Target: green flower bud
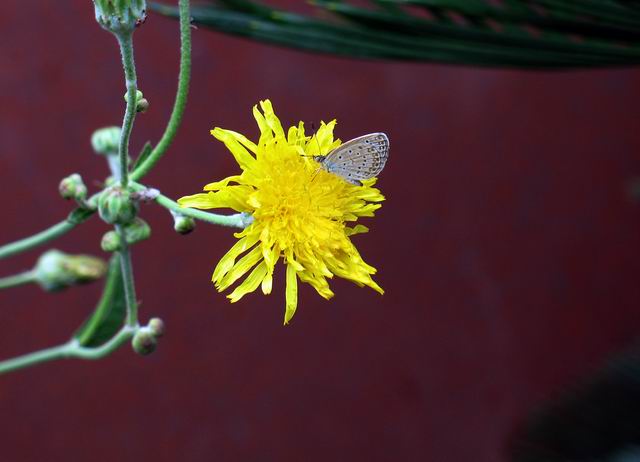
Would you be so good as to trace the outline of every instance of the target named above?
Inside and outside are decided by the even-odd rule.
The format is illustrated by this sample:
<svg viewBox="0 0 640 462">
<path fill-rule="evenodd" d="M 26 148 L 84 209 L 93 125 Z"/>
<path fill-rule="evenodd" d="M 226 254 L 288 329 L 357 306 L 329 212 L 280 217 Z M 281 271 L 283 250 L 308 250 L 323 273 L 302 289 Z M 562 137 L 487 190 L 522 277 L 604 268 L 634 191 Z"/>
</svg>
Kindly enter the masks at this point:
<svg viewBox="0 0 640 462">
<path fill-rule="evenodd" d="M 145 113 L 148 109 L 150 105 L 147 99 L 143 98 L 136 101 L 136 111 L 139 113 Z"/>
<path fill-rule="evenodd" d="M 54 291 L 61 290 L 70 286 L 90 282 L 99 279 L 106 273 L 107 265 L 102 259 L 93 256 L 85 255 L 71 255 L 55 250 L 50 250 L 42 255 L 38 260 L 34 269 L 35 277 L 36 282 L 46 291 Z"/>
<path fill-rule="evenodd" d="M 121 130 L 122 128 L 115 126 L 98 129 L 94 132 L 91 138 L 91 143 L 94 150 L 97 154 L 106 155 L 114 155 L 118 154 Z"/>
<path fill-rule="evenodd" d="M 149 320 L 147 327 L 154 337 L 159 338 L 163 336 L 165 332 L 165 325 L 163 321 L 159 318 L 153 318 Z"/>
<path fill-rule="evenodd" d="M 87 189 L 80 175 L 78 174 L 72 174 L 61 181 L 59 185 L 59 192 L 61 196 L 65 199 L 74 199 L 80 201 L 86 200 L 87 194 Z"/>
<path fill-rule="evenodd" d="M 106 30 L 115 33 L 131 32 L 146 19 L 146 0 L 94 0 L 95 12 L 97 22 Z"/>
<path fill-rule="evenodd" d="M 93 211 L 97 210 L 97 206 L 99 197 L 100 197 L 100 193 L 95 193 L 97 194 L 94 194 L 85 201 L 85 208 Z"/>
<path fill-rule="evenodd" d="M 124 231 L 127 243 L 132 244 L 149 238 L 151 233 L 151 229 L 147 223 L 140 218 L 135 218 L 131 223 L 124 226 Z"/>
<path fill-rule="evenodd" d="M 136 92 L 136 112 L 140 113 L 144 113 L 149 108 L 149 104 L 148 100 L 144 98 L 142 91 L 138 90 Z M 124 96 L 125 101 L 127 101 L 127 93 L 125 93 Z"/>
<path fill-rule="evenodd" d="M 114 231 L 109 231 L 103 235 L 101 242 L 101 247 L 103 251 L 108 252 L 114 252 L 120 250 L 121 246 L 121 240 L 119 235 Z"/>
<path fill-rule="evenodd" d="M 174 230 L 178 233 L 184 235 L 188 234 L 195 229 L 196 223 L 193 218 L 178 214 L 174 214 Z"/>
<path fill-rule="evenodd" d="M 126 190 L 124 190 L 118 186 L 111 186 L 103 191 L 98 200 L 98 210 L 101 218 L 106 222 L 110 224 L 127 224 L 132 222 L 136 215 L 138 210 L 138 204 L 131 200 L 130 193 Z"/>
<path fill-rule="evenodd" d="M 134 336 L 132 340 L 132 347 L 135 352 L 141 355 L 148 355 L 154 352 L 157 346 L 157 340 L 155 335 L 147 328 L 141 328 Z"/>
<path fill-rule="evenodd" d="M 131 223 L 123 226 L 125 237 L 127 244 L 133 244 L 149 238 L 151 233 L 151 229 L 147 223 L 140 218 L 136 217 Z M 103 235 L 101 242 L 101 248 L 106 252 L 114 252 L 121 249 L 121 237 L 116 231 L 109 231 Z"/>
</svg>

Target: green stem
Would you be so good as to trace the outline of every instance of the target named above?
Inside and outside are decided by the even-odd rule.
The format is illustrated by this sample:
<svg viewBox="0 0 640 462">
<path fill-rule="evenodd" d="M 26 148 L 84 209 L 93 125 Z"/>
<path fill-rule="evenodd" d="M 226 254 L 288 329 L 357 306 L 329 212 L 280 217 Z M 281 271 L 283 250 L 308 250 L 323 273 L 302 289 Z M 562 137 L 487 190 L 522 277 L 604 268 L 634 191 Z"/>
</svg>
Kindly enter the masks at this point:
<svg viewBox="0 0 640 462">
<path fill-rule="evenodd" d="M 35 272 L 31 270 L 32 271 L 28 271 L 14 275 L 2 278 L 0 278 L 0 289 L 4 289 L 18 286 L 30 283 L 35 282 Z"/>
<path fill-rule="evenodd" d="M 66 220 L 56 224 L 45 230 L 31 236 L 5 245 L 0 247 L 0 259 L 6 258 L 44 244 L 61 236 L 72 230 L 79 224 L 87 220 L 95 211 L 77 208 L 69 216 Z"/>
<path fill-rule="evenodd" d="M 131 326 L 124 325 L 118 333 L 107 342 L 96 348 L 89 348 L 80 346 L 76 339 L 71 342 L 73 346 L 71 357 L 93 360 L 99 359 L 109 355 L 120 347 L 124 343 L 133 337 L 139 328 Z"/>
<path fill-rule="evenodd" d="M 183 116 L 187 100 L 191 66 L 191 21 L 189 5 L 189 0 L 179 0 L 180 24 L 181 50 L 180 66 L 178 82 L 178 87 L 176 97 L 171 115 L 165 131 L 160 140 L 145 161 L 141 164 L 132 173 L 130 178 L 134 181 L 138 181 L 150 171 L 165 153 L 175 137 Z"/>
<path fill-rule="evenodd" d="M 92 360 L 99 359 L 110 354 L 120 347 L 123 343 L 132 338 L 137 329 L 130 326 L 124 326 L 116 335 L 107 342 L 99 347 L 95 348 L 82 347 L 77 339 L 73 339 L 66 343 L 55 347 L 45 349 L 21 356 L 0 362 L 0 374 L 35 365 L 41 363 L 54 360 L 68 358 L 76 358 Z"/>
<path fill-rule="evenodd" d="M 167 209 L 182 215 L 203 221 L 213 224 L 224 226 L 241 228 L 243 229 L 249 225 L 252 221 L 252 217 L 242 213 L 226 216 L 202 211 L 197 209 L 181 207 L 178 203 L 159 193 L 155 200 L 158 204 Z"/>
<path fill-rule="evenodd" d="M 120 181 L 123 188 L 126 188 L 128 184 L 128 177 L 129 141 L 136 113 L 137 86 L 137 82 L 133 50 L 132 31 L 116 34 L 120 48 L 127 92 L 126 95 L 126 108 L 121 133 L 119 145 L 120 173 Z"/>
<path fill-rule="evenodd" d="M 134 328 L 138 326 L 137 302 L 131 257 L 129 246 L 126 240 L 126 235 L 124 230 L 121 225 L 116 225 L 116 230 L 120 237 L 121 243 L 120 258 L 120 262 L 123 281 L 126 305 L 127 310 L 126 323 L 127 326 Z"/>
</svg>

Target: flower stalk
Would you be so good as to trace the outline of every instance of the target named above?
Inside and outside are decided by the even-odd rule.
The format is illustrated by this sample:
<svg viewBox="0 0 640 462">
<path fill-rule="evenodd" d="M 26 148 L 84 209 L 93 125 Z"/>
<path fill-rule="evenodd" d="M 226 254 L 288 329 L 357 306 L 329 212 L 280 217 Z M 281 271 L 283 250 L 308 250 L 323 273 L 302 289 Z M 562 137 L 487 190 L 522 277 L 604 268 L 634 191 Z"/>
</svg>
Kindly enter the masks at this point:
<svg viewBox="0 0 640 462">
<path fill-rule="evenodd" d="M 36 282 L 36 277 L 35 272 L 33 270 L 6 277 L 0 278 L 0 289 L 5 289 L 15 287 L 26 284 Z"/>
<path fill-rule="evenodd" d="M 31 236 L 27 237 L 11 243 L 6 244 L 0 247 L 0 259 L 6 258 L 29 250 L 47 243 L 57 238 L 62 236 L 70 231 L 93 215 L 94 211 L 83 208 L 76 208 L 65 220 Z"/>
<path fill-rule="evenodd" d="M 129 173 L 129 141 L 135 117 L 137 112 L 136 108 L 137 90 L 137 78 L 136 74 L 133 50 L 132 31 L 126 31 L 116 34 L 120 48 L 127 92 L 126 95 L 126 108 L 120 136 L 119 148 L 118 150 L 120 166 L 119 180 L 123 188 L 128 187 Z"/>
<path fill-rule="evenodd" d="M 137 302 L 130 249 L 126 237 L 126 233 L 124 229 L 121 225 L 116 225 L 116 230 L 120 238 L 120 262 L 124 287 L 126 307 L 126 325 L 133 328 L 138 326 Z"/>
<path fill-rule="evenodd" d="M 54 347 L 45 349 L 0 362 L 0 375 L 6 373 L 50 361 L 60 359 L 76 358 L 90 360 L 96 360 L 109 355 L 115 351 L 123 344 L 133 337 L 137 329 L 125 324 L 118 333 L 107 342 L 99 347 L 95 348 L 83 347 L 77 339 L 73 339 L 61 345 Z"/>
<path fill-rule="evenodd" d="M 179 0 L 180 26 L 181 51 L 177 93 L 172 112 L 166 128 L 161 138 L 148 157 L 132 173 L 130 178 L 134 181 L 138 181 L 144 177 L 156 164 L 165 153 L 175 137 L 183 116 L 187 101 L 191 70 L 191 18 L 190 13 L 189 0 Z"/>
</svg>

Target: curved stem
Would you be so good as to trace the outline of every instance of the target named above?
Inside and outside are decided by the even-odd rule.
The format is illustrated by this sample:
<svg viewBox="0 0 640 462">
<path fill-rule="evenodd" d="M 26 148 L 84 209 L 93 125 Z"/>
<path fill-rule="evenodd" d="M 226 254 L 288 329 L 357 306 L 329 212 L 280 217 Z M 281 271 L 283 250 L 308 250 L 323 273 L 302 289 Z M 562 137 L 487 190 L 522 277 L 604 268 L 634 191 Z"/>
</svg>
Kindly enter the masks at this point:
<svg viewBox="0 0 640 462">
<path fill-rule="evenodd" d="M 77 340 L 73 340 L 68 343 L 72 346 L 71 351 L 69 356 L 84 359 L 94 360 L 102 358 L 110 354 L 119 348 L 124 343 L 133 337 L 139 328 L 126 325 L 121 328 L 119 332 L 107 342 L 99 347 L 95 348 L 81 347 Z M 0 373 L 3 371 L 0 367 Z"/>
<path fill-rule="evenodd" d="M 126 235 L 124 230 L 120 225 L 116 225 L 116 230 L 120 237 L 121 242 L 120 261 L 122 275 L 124 288 L 127 312 L 126 321 L 126 325 L 133 328 L 138 326 L 137 302 L 131 257 L 129 246 L 126 240 Z"/>
<path fill-rule="evenodd" d="M 2 278 L 0 278 L 0 289 L 4 289 L 18 286 L 30 283 L 35 282 L 35 272 L 32 270 L 10 276 Z"/>
<path fill-rule="evenodd" d="M 66 220 L 56 224 L 45 230 L 31 236 L 5 245 L 0 247 L 0 259 L 6 258 L 44 244 L 65 234 L 73 229 L 79 224 L 87 220 L 95 211 L 77 208 L 69 216 Z"/>
<path fill-rule="evenodd" d="M 74 339 L 64 344 L 54 347 L 45 349 L 0 362 L 0 374 L 35 365 L 41 363 L 58 359 L 69 358 L 78 358 L 92 360 L 99 359 L 108 355 L 117 349 L 125 342 L 133 337 L 137 329 L 129 326 L 124 326 L 114 337 L 104 344 L 96 348 L 89 348 L 81 346 L 78 340 Z"/>
<path fill-rule="evenodd" d="M 243 229 L 253 222 L 252 216 L 241 213 L 232 215 L 220 215 L 202 211 L 197 209 L 181 207 L 178 203 L 159 193 L 155 200 L 158 204 L 167 209 L 182 215 L 210 223 L 223 226 L 235 227 Z"/>
<path fill-rule="evenodd" d="M 183 116 L 187 100 L 188 90 L 190 77 L 191 59 L 191 19 L 189 9 L 189 0 L 179 0 L 180 24 L 181 50 L 180 66 L 178 82 L 178 87 L 175 101 L 171 115 L 165 131 L 160 140 L 145 161 L 132 172 L 131 177 L 132 181 L 138 181 L 143 177 L 151 170 L 164 154 L 175 137 Z"/>
<path fill-rule="evenodd" d="M 123 32 L 116 35 L 120 48 L 122 59 L 123 68 L 125 73 L 126 92 L 126 108 L 121 133 L 119 145 L 120 173 L 120 181 L 124 189 L 128 184 L 128 177 L 129 141 L 136 113 L 137 86 L 137 82 L 133 52 L 132 31 Z"/>
</svg>

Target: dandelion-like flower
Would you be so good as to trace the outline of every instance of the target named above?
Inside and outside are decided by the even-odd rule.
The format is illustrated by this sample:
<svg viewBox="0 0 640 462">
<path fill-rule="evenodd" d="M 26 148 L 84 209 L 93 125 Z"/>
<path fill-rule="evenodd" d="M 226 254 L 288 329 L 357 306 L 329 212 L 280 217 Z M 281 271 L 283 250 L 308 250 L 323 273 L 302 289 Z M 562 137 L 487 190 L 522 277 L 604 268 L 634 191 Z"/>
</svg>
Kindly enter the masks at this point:
<svg viewBox="0 0 640 462">
<path fill-rule="evenodd" d="M 385 198 L 374 186 L 376 179 L 364 180 L 362 186 L 353 185 L 338 176 L 322 170 L 313 157 L 327 154 L 342 143 L 332 135 L 336 122 L 322 123 L 316 134 L 307 137 L 302 122 L 285 132 L 270 103 L 267 99 L 260 102 L 261 113 L 255 105 L 252 111 L 261 132 L 257 145 L 239 133 L 219 128 L 210 131 L 213 136 L 224 143 L 240 166 L 242 173 L 205 185 L 204 192 L 179 199 L 180 206 L 202 209 L 228 208 L 253 215 L 253 223 L 235 235 L 239 240 L 222 258 L 213 272 L 212 280 L 219 291 L 224 291 L 245 275 L 250 273 L 228 296 L 232 303 L 261 286 L 262 293 L 269 294 L 272 290 L 274 267 L 281 258 L 286 265 L 286 305 L 284 323 L 288 323 L 296 311 L 298 299 L 298 279 L 313 286 L 322 297 L 329 299 L 334 295 L 326 279 L 335 275 L 352 281 L 361 286 L 368 286 L 382 294 L 383 290 L 371 277 L 377 270 L 364 262 L 349 236 L 367 231 L 364 225 L 347 226 L 361 217 L 372 217 Z"/>
</svg>

